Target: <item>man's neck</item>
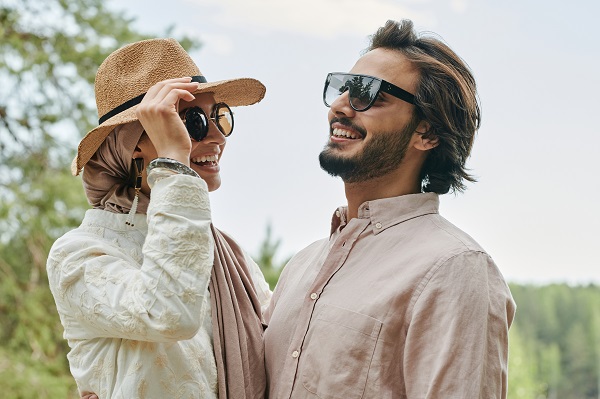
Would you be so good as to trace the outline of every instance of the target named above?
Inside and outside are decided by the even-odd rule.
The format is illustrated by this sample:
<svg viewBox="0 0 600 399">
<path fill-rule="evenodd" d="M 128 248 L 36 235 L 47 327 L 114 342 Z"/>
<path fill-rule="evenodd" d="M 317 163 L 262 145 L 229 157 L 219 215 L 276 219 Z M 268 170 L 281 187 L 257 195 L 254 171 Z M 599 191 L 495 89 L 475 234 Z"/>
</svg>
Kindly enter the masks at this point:
<svg viewBox="0 0 600 399">
<path fill-rule="evenodd" d="M 381 177 L 362 182 L 354 183 L 344 183 L 345 187 L 345 192 L 348 204 L 348 212 L 347 216 L 348 220 L 358 217 L 358 208 L 365 202 L 380 199 L 396 197 L 401 195 L 421 193 L 421 182 L 417 179 L 406 179 L 405 174 L 403 177 L 398 171 Z"/>
</svg>

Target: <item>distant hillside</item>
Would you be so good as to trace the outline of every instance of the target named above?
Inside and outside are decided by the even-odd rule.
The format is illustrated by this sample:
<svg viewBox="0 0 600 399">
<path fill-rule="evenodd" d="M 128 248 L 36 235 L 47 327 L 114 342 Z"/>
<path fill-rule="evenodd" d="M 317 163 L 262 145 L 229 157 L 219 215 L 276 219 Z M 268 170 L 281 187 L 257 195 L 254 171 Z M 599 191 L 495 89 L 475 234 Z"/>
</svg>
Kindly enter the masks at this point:
<svg viewBox="0 0 600 399">
<path fill-rule="evenodd" d="M 595 285 L 581 286 L 571 286 L 564 284 L 557 284 L 541 286 L 510 284 L 511 290 L 518 307 L 514 324 L 510 333 L 509 390 L 508 399 L 538 399 L 542 398 L 561 399 L 600 399 L 600 286 Z"/>
</svg>

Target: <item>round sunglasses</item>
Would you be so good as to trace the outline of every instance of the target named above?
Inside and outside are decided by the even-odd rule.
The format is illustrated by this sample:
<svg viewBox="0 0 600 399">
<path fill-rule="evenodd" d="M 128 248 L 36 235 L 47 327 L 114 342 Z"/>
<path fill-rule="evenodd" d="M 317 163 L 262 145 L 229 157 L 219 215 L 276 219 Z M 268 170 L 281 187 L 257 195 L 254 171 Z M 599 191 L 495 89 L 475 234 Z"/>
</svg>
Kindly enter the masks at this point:
<svg viewBox="0 0 600 399">
<path fill-rule="evenodd" d="M 414 95 L 382 79 L 373 76 L 357 74 L 335 72 L 328 74 L 324 87 L 323 98 L 325 105 L 328 107 L 340 96 L 347 91 L 349 92 L 349 101 L 351 106 L 355 111 L 360 112 L 366 111 L 373 105 L 381 91 L 388 93 L 393 96 L 414 105 Z"/>
<path fill-rule="evenodd" d="M 225 137 L 229 137 L 233 131 L 234 123 L 233 113 L 228 105 L 224 103 L 218 103 L 214 106 L 209 118 L 201 108 L 197 106 L 189 108 L 181 112 L 180 116 L 185 125 L 189 135 L 194 141 L 201 141 L 207 136 L 209 128 L 209 120 L 213 121 L 219 130 Z"/>
</svg>

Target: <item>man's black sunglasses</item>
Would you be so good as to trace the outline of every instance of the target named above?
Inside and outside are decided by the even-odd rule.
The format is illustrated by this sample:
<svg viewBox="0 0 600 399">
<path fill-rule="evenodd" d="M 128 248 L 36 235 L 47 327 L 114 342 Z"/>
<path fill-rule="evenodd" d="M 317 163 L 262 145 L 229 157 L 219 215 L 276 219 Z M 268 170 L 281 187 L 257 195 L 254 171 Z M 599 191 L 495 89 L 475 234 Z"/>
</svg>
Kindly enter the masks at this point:
<svg viewBox="0 0 600 399">
<path fill-rule="evenodd" d="M 382 79 L 373 76 L 356 74 L 334 72 L 328 74 L 324 88 L 323 99 L 326 106 L 330 107 L 333 102 L 346 91 L 349 91 L 349 101 L 351 106 L 355 111 L 362 112 L 367 110 L 373 105 L 377 98 L 380 91 L 382 91 L 411 104 L 414 104 L 414 95 Z"/>
</svg>

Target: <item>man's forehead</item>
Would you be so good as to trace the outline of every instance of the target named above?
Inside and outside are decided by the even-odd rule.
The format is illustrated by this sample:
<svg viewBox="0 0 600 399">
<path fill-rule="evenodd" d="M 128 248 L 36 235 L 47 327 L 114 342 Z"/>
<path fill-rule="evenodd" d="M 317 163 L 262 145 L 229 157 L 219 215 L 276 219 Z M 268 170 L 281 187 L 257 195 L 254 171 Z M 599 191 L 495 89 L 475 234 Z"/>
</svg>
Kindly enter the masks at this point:
<svg viewBox="0 0 600 399">
<path fill-rule="evenodd" d="M 370 75 L 383 79 L 408 91 L 414 93 L 419 77 L 419 72 L 409 60 L 399 51 L 381 48 L 377 48 L 368 52 L 359 59 L 351 70 L 351 73 Z"/>
</svg>

